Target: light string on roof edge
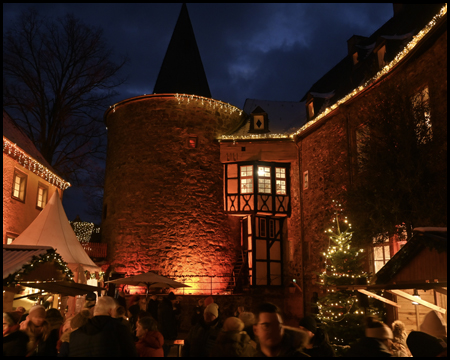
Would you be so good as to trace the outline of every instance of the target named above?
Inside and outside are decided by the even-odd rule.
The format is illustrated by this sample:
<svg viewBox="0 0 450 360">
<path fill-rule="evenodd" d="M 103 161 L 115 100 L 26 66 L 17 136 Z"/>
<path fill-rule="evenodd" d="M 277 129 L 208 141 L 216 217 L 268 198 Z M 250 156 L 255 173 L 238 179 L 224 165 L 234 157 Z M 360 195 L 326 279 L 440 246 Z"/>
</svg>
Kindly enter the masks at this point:
<svg viewBox="0 0 450 360">
<path fill-rule="evenodd" d="M 46 167 L 36 160 L 30 156 L 24 151 L 14 143 L 3 137 L 3 152 L 19 162 L 20 165 L 36 174 L 51 184 L 63 190 L 65 190 L 72 185 L 68 182 L 64 181 L 63 179 L 56 175 Z"/>
</svg>

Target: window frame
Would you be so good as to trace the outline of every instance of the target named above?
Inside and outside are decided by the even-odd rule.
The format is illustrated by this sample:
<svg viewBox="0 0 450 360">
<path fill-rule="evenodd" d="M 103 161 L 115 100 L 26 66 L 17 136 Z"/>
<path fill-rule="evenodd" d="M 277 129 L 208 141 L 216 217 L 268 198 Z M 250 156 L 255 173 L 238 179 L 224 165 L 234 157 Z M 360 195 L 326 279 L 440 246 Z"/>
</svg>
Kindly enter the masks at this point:
<svg viewBox="0 0 450 360">
<path fill-rule="evenodd" d="M 36 207 L 38 210 L 42 210 L 46 205 L 48 201 L 48 197 L 49 187 L 44 184 L 40 182 L 38 182 L 37 194 L 36 201 Z M 45 201 L 43 205 L 44 206 L 39 206 L 39 190 L 42 189 L 45 191 Z"/>
<path fill-rule="evenodd" d="M 15 233 L 7 232 L 6 231 L 4 242 L 5 245 L 8 245 L 12 243 L 19 235 Z M 8 238 L 11 238 L 12 240 L 9 244 L 8 242 Z"/>
<path fill-rule="evenodd" d="M 12 186 L 12 190 L 11 197 L 16 200 L 25 203 L 26 198 L 27 182 L 28 175 L 25 173 L 15 168 L 14 170 Z M 15 195 L 16 188 L 15 190 L 16 181 L 16 177 L 17 177 L 21 179 L 20 185 L 18 185 L 22 188 L 23 186 L 23 189 L 19 189 L 19 196 Z M 20 195 L 20 194 L 22 191 L 22 199 Z"/>
</svg>

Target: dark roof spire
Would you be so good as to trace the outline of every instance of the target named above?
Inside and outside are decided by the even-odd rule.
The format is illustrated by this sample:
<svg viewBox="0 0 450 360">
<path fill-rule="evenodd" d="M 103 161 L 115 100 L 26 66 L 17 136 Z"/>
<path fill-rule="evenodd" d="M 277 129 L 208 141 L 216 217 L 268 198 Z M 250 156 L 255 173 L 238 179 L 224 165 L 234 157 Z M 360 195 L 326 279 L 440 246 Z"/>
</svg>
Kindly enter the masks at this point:
<svg viewBox="0 0 450 360">
<path fill-rule="evenodd" d="M 180 14 L 178 19 L 154 88 L 154 93 L 177 93 L 192 94 L 210 98 L 211 94 L 195 38 L 195 36 L 185 2 L 183 3 Z"/>
</svg>

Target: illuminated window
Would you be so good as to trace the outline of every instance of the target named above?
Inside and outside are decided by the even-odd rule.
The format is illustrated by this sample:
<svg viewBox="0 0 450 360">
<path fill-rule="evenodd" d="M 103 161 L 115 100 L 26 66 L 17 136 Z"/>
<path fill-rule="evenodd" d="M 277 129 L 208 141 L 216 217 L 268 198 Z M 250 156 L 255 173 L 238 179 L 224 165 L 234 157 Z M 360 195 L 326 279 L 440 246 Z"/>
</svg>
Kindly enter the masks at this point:
<svg viewBox="0 0 450 360">
<path fill-rule="evenodd" d="M 284 168 L 275 168 L 276 174 L 276 194 L 279 195 L 286 195 L 286 169 Z"/>
<path fill-rule="evenodd" d="M 241 177 L 241 192 L 242 194 L 249 193 L 253 193 L 253 167 L 254 166 L 251 165 L 247 166 L 242 166 L 240 167 Z"/>
<path fill-rule="evenodd" d="M 25 201 L 25 196 L 26 184 L 27 176 L 15 169 L 13 181 L 13 186 L 12 197 L 16 199 L 21 201 Z"/>
<path fill-rule="evenodd" d="M 258 166 L 258 192 L 261 193 L 271 193 L 271 169 L 270 167 Z"/>
<path fill-rule="evenodd" d="M 413 106 L 414 116 L 416 120 L 416 135 L 419 143 L 424 144 L 431 140 L 433 135 L 432 128 L 429 102 L 430 104 L 429 91 L 428 87 L 426 87 L 421 90 L 413 97 L 412 102 Z"/>
<path fill-rule="evenodd" d="M 390 254 L 390 250 L 389 239 L 387 239 L 382 242 L 379 242 L 376 238 L 372 241 L 374 242 L 373 249 L 373 261 L 374 271 L 375 273 L 379 271 L 390 259 L 391 258 Z"/>
<path fill-rule="evenodd" d="M 45 206 L 47 202 L 48 194 L 48 188 L 45 186 L 41 184 L 38 185 L 37 203 L 37 207 L 41 209 L 43 209 Z"/>
<path fill-rule="evenodd" d="M 5 242 L 6 245 L 8 245 L 12 243 L 17 237 L 18 235 L 16 234 L 6 233 Z"/>
</svg>

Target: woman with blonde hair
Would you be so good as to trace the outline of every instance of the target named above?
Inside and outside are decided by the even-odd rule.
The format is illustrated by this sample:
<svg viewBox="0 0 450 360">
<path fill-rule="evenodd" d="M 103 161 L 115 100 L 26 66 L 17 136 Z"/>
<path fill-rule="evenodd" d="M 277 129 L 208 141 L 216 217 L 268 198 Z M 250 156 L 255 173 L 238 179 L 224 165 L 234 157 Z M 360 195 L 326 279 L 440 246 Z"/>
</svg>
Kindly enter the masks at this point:
<svg viewBox="0 0 450 360">
<path fill-rule="evenodd" d="M 410 357 L 412 356 L 406 342 L 407 336 L 405 329 L 405 325 L 401 320 L 396 320 L 391 324 L 393 334 L 392 345 L 391 349 L 393 356 L 398 357 Z"/>
</svg>

